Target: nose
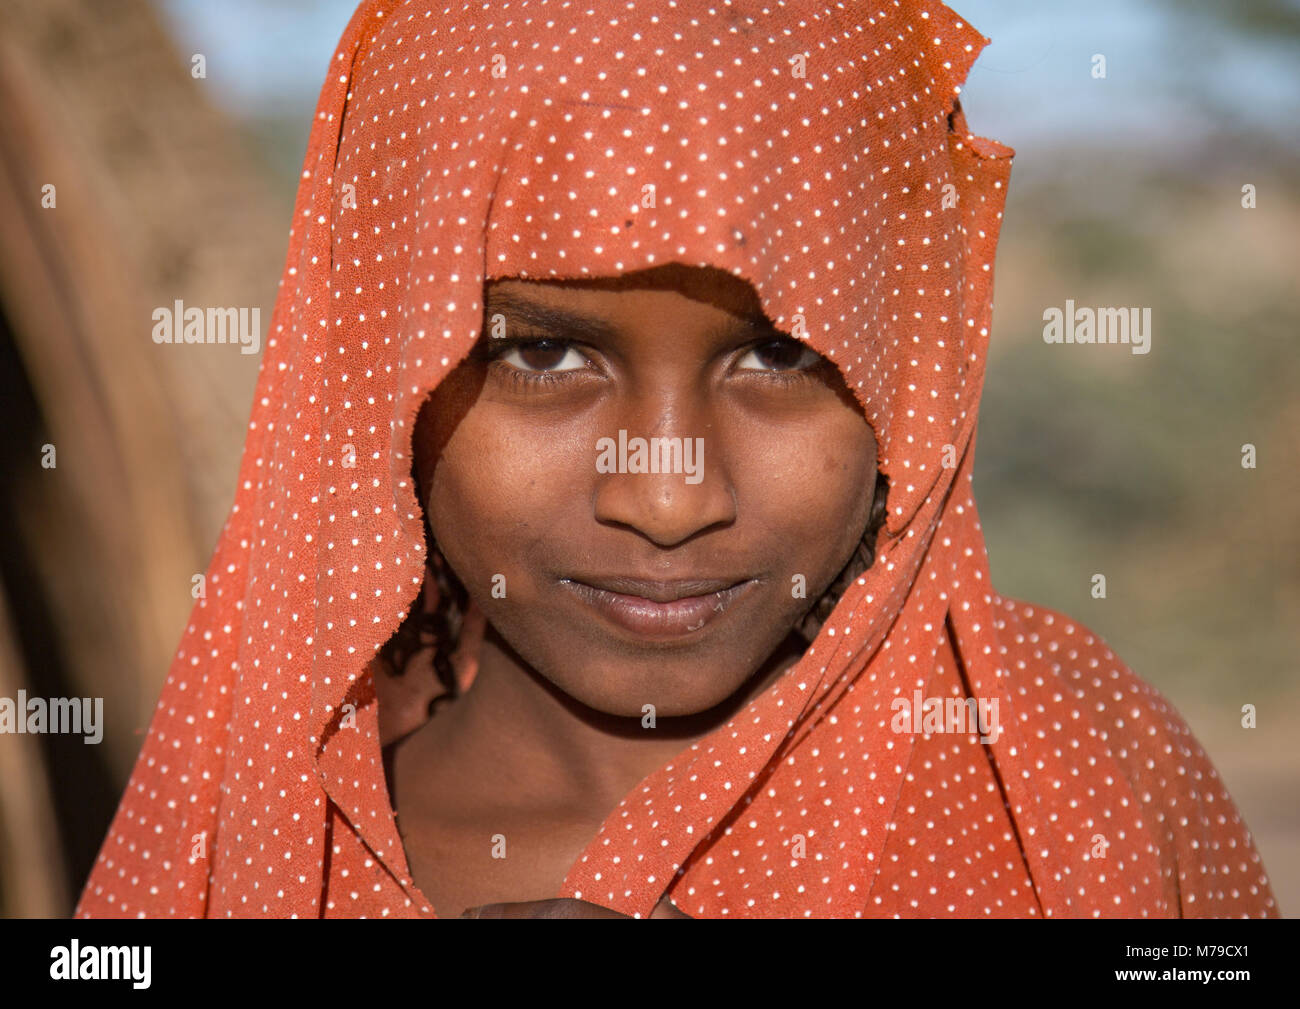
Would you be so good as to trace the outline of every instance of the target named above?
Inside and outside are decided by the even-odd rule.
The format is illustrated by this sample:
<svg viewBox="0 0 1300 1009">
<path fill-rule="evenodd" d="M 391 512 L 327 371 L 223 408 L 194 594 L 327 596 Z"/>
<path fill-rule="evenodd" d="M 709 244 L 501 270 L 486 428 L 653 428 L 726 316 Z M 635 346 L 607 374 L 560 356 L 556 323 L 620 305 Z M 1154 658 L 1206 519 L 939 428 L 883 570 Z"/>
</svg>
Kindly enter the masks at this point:
<svg viewBox="0 0 1300 1009">
<path fill-rule="evenodd" d="M 714 433 L 719 430 L 707 407 L 684 409 L 679 401 L 670 409 L 661 401 L 649 400 L 609 414 L 609 427 L 598 443 L 594 514 L 598 522 L 631 528 L 663 548 L 678 545 L 703 530 L 733 522 L 737 515 L 737 502 L 722 438 Z"/>
</svg>

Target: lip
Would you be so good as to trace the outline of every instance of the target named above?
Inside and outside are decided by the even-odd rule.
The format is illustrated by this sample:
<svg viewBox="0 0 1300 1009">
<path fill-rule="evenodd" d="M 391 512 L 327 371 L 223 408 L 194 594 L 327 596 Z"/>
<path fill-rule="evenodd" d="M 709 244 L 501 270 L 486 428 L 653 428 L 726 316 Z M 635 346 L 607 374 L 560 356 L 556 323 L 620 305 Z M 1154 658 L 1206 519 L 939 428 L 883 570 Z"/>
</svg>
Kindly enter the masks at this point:
<svg viewBox="0 0 1300 1009">
<path fill-rule="evenodd" d="M 756 583 L 756 579 L 705 579 L 674 581 L 660 581 L 623 577 L 608 577 L 586 581 L 573 578 L 561 578 L 560 584 L 615 625 L 641 637 L 663 639 L 682 637 L 699 631 L 722 615 Z"/>
</svg>

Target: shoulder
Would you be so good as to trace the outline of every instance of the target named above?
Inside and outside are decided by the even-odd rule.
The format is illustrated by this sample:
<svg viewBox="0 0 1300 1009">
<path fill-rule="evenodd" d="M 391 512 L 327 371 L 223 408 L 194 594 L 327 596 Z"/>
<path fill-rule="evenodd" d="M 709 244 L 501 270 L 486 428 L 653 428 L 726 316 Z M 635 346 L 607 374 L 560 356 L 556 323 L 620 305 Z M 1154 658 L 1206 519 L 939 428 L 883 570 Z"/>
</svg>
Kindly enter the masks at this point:
<svg viewBox="0 0 1300 1009">
<path fill-rule="evenodd" d="M 1218 774 L 1180 714 L 1163 694 L 1128 667 L 1103 638 L 1081 622 L 1048 607 L 994 595 L 994 608 L 999 617 L 997 627 L 1018 693 L 1036 706 L 1037 713 L 1063 716 L 1097 738 L 1136 779 L 1147 779 L 1152 773 L 1186 779 L 1194 783 L 1218 782 Z"/>
<path fill-rule="evenodd" d="M 1164 696 L 1127 666 L 1102 638 L 1081 622 L 1048 607 L 996 595 L 994 599 L 998 635 L 1003 644 L 1013 680 L 1022 694 L 1038 703 L 1068 704 L 1072 720 L 1084 719 L 1114 745 L 1127 741 L 1141 744 L 1144 736 L 1186 737 L 1194 744 L 1184 722 Z M 1150 754 L 1151 759 L 1159 761 L 1160 754 Z"/>
<path fill-rule="evenodd" d="M 1086 753 L 1100 749 L 1123 774 L 1171 883 L 1175 883 L 1181 914 L 1186 917 L 1277 916 L 1278 911 L 1254 842 L 1214 765 L 1178 711 L 1163 694 L 1132 671 L 1099 635 L 1078 621 L 1049 608 L 997 595 L 993 601 L 998 633 L 1013 682 L 1029 716 L 1044 720 L 1043 731 L 1056 733 L 1087 764 Z M 1100 793 L 1104 780 L 1093 786 Z"/>
</svg>

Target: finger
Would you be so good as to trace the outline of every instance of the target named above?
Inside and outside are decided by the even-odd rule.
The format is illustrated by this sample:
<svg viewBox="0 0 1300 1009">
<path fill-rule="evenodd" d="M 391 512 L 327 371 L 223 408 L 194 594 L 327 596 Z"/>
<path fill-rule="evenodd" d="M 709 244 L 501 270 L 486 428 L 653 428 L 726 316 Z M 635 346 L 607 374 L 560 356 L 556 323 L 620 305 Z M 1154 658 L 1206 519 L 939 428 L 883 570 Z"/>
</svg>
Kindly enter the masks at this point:
<svg viewBox="0 0 1300 1009">
<path fill-rule="evenodd" d="M 649 916 L 651 919 L 672 918 L 680 919 L 684 918 L 688 919 L 692 917 L 677 908 L 668 895 L 665 894 L 661 899 Z"/>
<path fill-rule="evenodd" d="M 538 901 L 493 903 L 469 909 L 459 917 L 466 918 L 601 918 L 626 919 L 632 917 L 590 902 L 570 898 L 562 898 Z"/>
</svg>

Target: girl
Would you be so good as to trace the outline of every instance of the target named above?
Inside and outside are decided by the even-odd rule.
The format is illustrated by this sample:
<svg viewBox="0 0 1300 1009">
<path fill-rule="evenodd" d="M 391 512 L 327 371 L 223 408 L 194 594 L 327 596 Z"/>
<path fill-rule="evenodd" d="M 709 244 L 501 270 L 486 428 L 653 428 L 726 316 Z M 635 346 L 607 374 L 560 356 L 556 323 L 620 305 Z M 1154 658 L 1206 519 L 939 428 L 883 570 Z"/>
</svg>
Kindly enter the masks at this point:
<svg viewBox="0 0 1300 1009">
<path fill-rule="evenodd" d="M 969 133 L 956 93 L 986 40 L 943 6 L 903 0 L 866 8 L 679 3 L 671 9 L 484 6 L 472 17 L 402 0 L 366 0 L 343 35 L 320 99 L 233 507 L 126 793 L 78 908 L 78 915 L 787 917 L 1277 915 L 1259 855 L 1213 767 L 1177 714 L 1082 625 L 993 590 L 970 481 L 991 314 L 991 270 L 1012 151 Z"/>
</svg>

